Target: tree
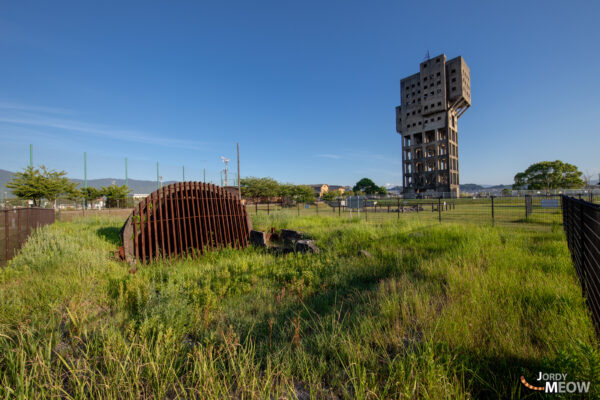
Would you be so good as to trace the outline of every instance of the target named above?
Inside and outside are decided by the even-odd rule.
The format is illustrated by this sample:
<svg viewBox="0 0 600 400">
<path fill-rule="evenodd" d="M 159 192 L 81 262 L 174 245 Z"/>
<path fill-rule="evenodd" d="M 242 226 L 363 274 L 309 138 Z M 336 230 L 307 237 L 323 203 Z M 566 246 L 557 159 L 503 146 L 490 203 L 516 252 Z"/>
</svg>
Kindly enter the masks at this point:
<svg viewBox="0 0 600 400">
<path fill-rule="evenodd" d="M 504 196 L 511 196 L 512 194 L 512 190 L 508 188 L 504 188 L 503 190 L 502 188 L 501 194 Z"/>
<path fill-rule="evenodd" d="M 38 206 L 42 198 L 54 203 L 57 198 L 63 195 L 72 196 L 76 191 L 77 184 L 65 177 L 66 171 L 47 170 L 45 166 L 41 166 L 39 169 L 29 166 L 22 172 L 17 172 L 6 185 L 18 198 L 33 200 L 34 206 Z"/>
<path fill-rule="evenodd" d="M 556 160 L 557 161 L 544 161 L 533 164 L 527 168 L 524 172 L 517 173 L 514 178 L 513 190 L 514 189 L 545 190 L 548 194 L 550 190 L 562 188 L 564 189 L 577 188 L 582 188 L 585 182 L 581 179 L 582 174 L 575 165 Z"/>
<path fill-rule="evenodd" d="M 82 188 L 79 190 L 81 194 L 80 197 L 88 201 L 88 202 L 92 202 L 96 200 L 101 197 L 102 197 L 102 193 L 99 189 L 92 187 L 85 187 L 87 188 Z"/>
<path fill-rule="evenodd" d="M 277 196 L 284 198 L 288 198 L 292 196 L 293 194 L 294 185 L 288 183 L 286 184 L 278 184 L 277 191 Z"/>
<path fill-rule="evenodd" d="M 316 199 L 314 191 L 311 187 L 304 185 L 297 185 L 293 187 L 292 195 L 292 199 L 296 202 L 303 203 L 313 203 Z"/>
<path fill-rule="evenodd" d="M 334 190 L 332 191 L 328 191 L 323 194 L 322 199 L 325 201 L 333 201 L 335 200 L 343 194 L 338 190 Z"/>
<path fill-rule="evenodd" d="M 387 196 L 387 188 L 384 186 L 380 186 L 378 189 L 378 194 L 383 196 Z"/>
<path fill-rule="evenodd" d="M 113 184 L 102 188 L 100 190 L 101 195 L 105 196 L 107 201 L 106 203 L 107 207 L 115 207 L 124 200 L 125 200 L 131 191 L 127 185 L 117 185 Z"/>
<path fill-rule="evenodd" d="M 380 187 L 375 184 L 371 179 L 367 178 L 362 178 L 364 179 L 359 180 L 353 188 L 354 193 L 355 192 L 363 192 L 367 194 L 375 194 L 380 192 Z"/>
<path fill-rule="evenodd" d="M 274 197 L 278 195 L 279 191 L 279 183 L 273 179 L 267 177 L 263 178 L 251 177 L 243 178 L 240 180 L 240 184 L 243 197 L 257 199 L 263 197 Z"/>
</svg>

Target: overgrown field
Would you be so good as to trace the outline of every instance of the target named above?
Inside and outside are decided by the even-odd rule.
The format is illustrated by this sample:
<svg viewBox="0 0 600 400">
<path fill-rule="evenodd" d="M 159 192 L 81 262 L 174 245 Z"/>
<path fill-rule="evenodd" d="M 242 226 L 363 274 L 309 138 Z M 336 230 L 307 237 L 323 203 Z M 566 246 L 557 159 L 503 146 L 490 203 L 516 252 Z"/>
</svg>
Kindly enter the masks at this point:
<svg viewBox="0 0 600 400">
<path fill-rule="evenodd" d="M 379 223 L 329 217 L 257 216 L 253 219 L 256 227 L 296 228 L 311 236 L 322 250 L 321 254 L 276 256 L 259 249 L 225 250 L 197 259 L 155 263 L 134 268 L 114 259 L 121 220 L 91 218 L 56 223 L 34 234 L 18 256 L 0 274 L 0 397 L 5 398 L 272 398 L 424 398 L 518 398 L 542 396 L 523 387 L 518 379 L 523 374 L 532 384 L 540 371 L 568 373 L 569 380 L 592 381 L 590 398 L 599 395 L 600 357 L 592 326 L 561 230 L 534 232 L 515 229 L 391 220 Z M 367 250 L 372 257 L 358 255 L 359 250 Z"/>
<path fill-rule="evenodd" d="M 295 217 L 305 216 L 334 217 L 340 219 L 357 218 L 372 222 L 380 222 L 401 220 L 407 223 L 432 223 L 441 222 L 463 223 L 467 222 L 482 225 L 501 225 L 514 228 L 547 231 L 558 228 L 562 221 L 562 213 L 560 208 L 547 208 L 541 207 L 540 202 L 543 198 L 533 198 L 531 213 L 526 215 L 525 198 L 509 197 L 495 199 L 493 210 L 491 199 L 446 199 L 440 200 L 434 199 L 414 200 L 386 199 L 375 200 L 377 204 L 370 203 L 369 207 L 362 208 L 360 212 L 346 208 L 333 207 L 324 202 L 319 202 L 315 204 L 299 204 L 295 206 L 286 207 L 276 203 L 270 204 L 248 204 L 247 209 L 249 214 L 253 216 L 262 214 Z M 407 212 L 396 212 L 402 207 L 406 208 Z M 413 211 L 408 211 L 409 207 L 413 207 Z M 420 211 L 416 212 L 417 205 Z"/>
</svg>

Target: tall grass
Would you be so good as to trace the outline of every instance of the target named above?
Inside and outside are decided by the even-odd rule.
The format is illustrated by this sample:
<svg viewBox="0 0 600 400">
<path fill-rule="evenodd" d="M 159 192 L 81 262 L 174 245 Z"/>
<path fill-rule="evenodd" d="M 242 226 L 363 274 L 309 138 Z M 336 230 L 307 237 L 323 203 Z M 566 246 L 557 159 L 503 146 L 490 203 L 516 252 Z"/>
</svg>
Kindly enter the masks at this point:
<svg viewBox="0 0 600 400">
<path fill-rule="evenodd" d="M 531 393 L 518 382 L 521 374 L 532 380 L 539 371 L 568 373 L 570 380 L 590 380 L 597 396 L 600 377 L 600 357 L 593 331 L 562 233 L 521 231 L 516 229 L 394 221 L 375 223 L 349 219 L 258 215 L 253 219 L 256 227 L 298 228 L 314 239 L 323 252 L 312 255 L 276 255 L 257 249 L 219 251 L 198 259 L 181 259 L 131 267 L 114 259 L 121 220 L 92 218 L 56 223 L 35 233 L 17 257 L 0 274 L 0 396 L 7 398 L 358 398 L 521 398 Z M 373 257 L 358 256 L 359 250 L 367 250 Z"/>
</svg>

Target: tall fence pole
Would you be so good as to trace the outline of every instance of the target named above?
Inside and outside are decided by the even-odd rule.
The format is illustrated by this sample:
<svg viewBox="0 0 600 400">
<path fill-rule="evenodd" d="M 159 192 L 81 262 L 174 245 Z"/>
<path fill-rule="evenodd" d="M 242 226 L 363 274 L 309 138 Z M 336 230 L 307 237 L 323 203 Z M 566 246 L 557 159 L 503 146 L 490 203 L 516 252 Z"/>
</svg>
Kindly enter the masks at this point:
<svg viewBox="0 0 600 400">
<path fill-rule="evenodd" d="M 491 196 L 491 209 L 492 225 L 496 224 L 495 223 L 494 208 L 494 196 Z"/>
<path fill-rule="evenodd" d="M 441 197 L 439 197 L 438 200 L 438 216 L 440 224 L 442 222 L 441 209 Z"/>
<path fill-rule="evenodd" d="M 87 154 L 88 153 L 84 152 L 84 188 L 87 188 Z M 84 197 L 83 204 L 83 210 L 84 216 L 85 214 L 85 210 L 87 207 L 87 199 L 88 198 Z"/>
<path fill-rule="evenodd" d="M 9 218 L 8 214 L 9 212 L 10 211 L 6 210 L 4 211 L 5 215 L 5 255 L 6 253 L 5 261 L 8 261 L 9 257 L 9 247 L 10 231 Z"/>
<path fill-rule="evenodd" d="M 397 219 L 401 218 L 400 217 L 400 200 L 398 197 L 397 202 Z"/>
</svg>

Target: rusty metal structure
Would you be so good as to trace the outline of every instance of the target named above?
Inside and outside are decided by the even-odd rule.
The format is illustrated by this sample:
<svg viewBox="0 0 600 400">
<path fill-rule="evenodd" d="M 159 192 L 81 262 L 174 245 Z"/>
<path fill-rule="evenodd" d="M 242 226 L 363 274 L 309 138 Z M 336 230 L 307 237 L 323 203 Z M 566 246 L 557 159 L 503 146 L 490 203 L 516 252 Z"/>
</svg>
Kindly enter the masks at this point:
<svg viewBox="0 0 600 400">
<path fill-rule="evenodd" d="M 55 213 L 54 209 L 37 208 L 16 208 L 14 209 L 8 209 L 0 210 L 0 266 L 5 265 L 19 250 L 26 241 L 29 236 L 35 229 L 46 225 L 51 224 L 55 221 Z"/>
<path fill-rule="evenodd" d="M 123 245 L 120 251 L 121 257 L 130 262 L 136 260 L 143 262 L 173 257 L 198 257 L 208 251 L 229 247 L 236 248 L 243 248 L 247 246 L 251 223 L 245 207 L 240 198 L 221 187 L 203 182 L 178 182 L 161 188 L 152 193 L 136 206 L 121 230 Z"/>
</svg>

